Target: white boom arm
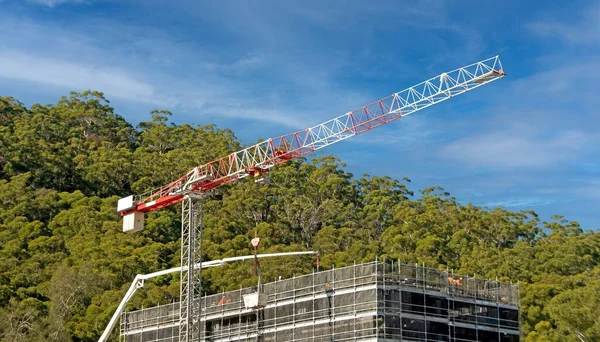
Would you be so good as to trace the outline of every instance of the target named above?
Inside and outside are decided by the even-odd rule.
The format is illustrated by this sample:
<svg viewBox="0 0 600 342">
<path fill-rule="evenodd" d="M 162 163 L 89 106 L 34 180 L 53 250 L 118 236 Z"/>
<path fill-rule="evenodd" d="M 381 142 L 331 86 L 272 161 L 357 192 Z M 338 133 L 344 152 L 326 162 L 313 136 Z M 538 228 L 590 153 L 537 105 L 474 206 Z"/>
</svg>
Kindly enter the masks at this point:
<svg viewBox="0 0 600 342">
<path fill-rule="evenodd" d="M 125 307 L 125 306 L 138 289 L 143 287 L 145 280 L 172 273 L 181 272 L 184 267 L 178 267 L 147 274 L 138 274 L 134 279 L 125 295 L 116 310 L 100 338 L 97 342 L 105 342 L 108 338 Z M 218 260 L 208 261 L 204 262 L 200 265 L 196 264 L 193 268 L 205 268 L 221 266 L 230 262 L 252 259 L 256 256 L 252 255 L 248 255 L 246 256 L 242 256 L 226 258 Z M 315 255 L 319 253 L 312 251 L 305 251 L 301 252 L 286 252 L 280 253 L 260 254 L 255 257 L 259 258 L 280 257 L 285 256 L 308 255 Z"/>
</svg>

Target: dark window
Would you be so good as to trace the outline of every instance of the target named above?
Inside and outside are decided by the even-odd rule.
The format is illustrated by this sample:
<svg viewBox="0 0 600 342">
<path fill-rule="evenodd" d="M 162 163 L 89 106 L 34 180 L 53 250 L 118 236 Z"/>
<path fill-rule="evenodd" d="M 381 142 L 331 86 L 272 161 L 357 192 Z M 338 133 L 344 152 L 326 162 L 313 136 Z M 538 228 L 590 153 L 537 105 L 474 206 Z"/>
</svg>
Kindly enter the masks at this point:
<svg viewBox="0 0 600 342">
<path fill-rule="evenodd" d="M 496 332 L 485 331 L 483 330 L 479 330 L 478 333 L 478 337 L 479 341 L 499 341 L 499 334 Z"/>
<path fill-rule="evenodd" d="M 205 335 L 208 341 L 217 336 L 222 335 L 226 335 L 236 334 L 240 331 L 244 331 L 250 329 L 255 329 L 256 325 L 256 313 L 250 313 L 244 315 L 240 317 L 233 317 L 225 319 L 217 319 L 205 322 Z"/>
<path fill-rule="evenodd" d="M 501 333 L 500 336 L 500 341 L 503 342 L 519 342 L 520 338 L 519 335 L 513 334 L 509 334 Z"/>
<path fill-rule="evenodd" d="M 518 328 L 518 314 L 519 316 L 518 310 L 502 308 L 500 308 L 500 325 L 502 326 L 514 328 Z"/>
<path fill-rule="evenodd" d="M 455 327 L 453 332 L 452 337 L 457 340 L 473 341 L 477 341 L 477 334 L 476 330 L 472 329 L 457 327 Z"/>
<path fill-rule="evenodd" d="M 411 313 L 422 314 L 424 313 L 424 296 L 423 294 L 408 292 L 402 292 L 402 311 Z"/>
<path fill-rule="evenodd" d="M 401 320 L 399 316 L 395 316 L 390 315 L 386 316 L 385 315 L 384 325 L 384 329 L 383 329 L 385 338 L 394 339 L 401 336 L 400 334 L 401 328 Z"/>
<path fill-rule="evenodd" d="M 427 306 L 426 310 L 427 314 L 436 316 L 447 317 L 448 313 L 447 308 L 448 304 L 448 300 L 446 298 L 442 298 L 435 296 L 426 295 L 426 306 Z"/>
<path fill-rule="evenodd" d="M 384 307 L 388 310 L 393 311 L 397 311 L 400 307 L 400 291 L 398 290 L 385 290 L 383 296 L 385 302 L 384 303 Z"/>
<path fill-rule="evenodd" d="M 496 326 L 498 323 L 498 308 L 494 307 L 486 306 L 476 306 L 477 321 L 479 325 L 480 324 L 492 326 Z"/>
<path fill-rule="evenodd" d="M 448 325 L 438 322 L 429 321 L 427 324 L 427 341 L 449 341 L 449 330 Z"/>
<path fill-rule="evenodd" d="M 409 338 L 423 340 L 425 339 L 425 324 L 423 320 L 416 320 L 408 318 L 402 318 L 402 338 Z"/>
<path fill-rule="evenodd" d="M 475 315 L 476 307 L 474 303 L 470 303 L 458 301 L 454 301 L 451 307 L 451 318 L 458 322 L 471 323 L 475 323 L 476 319 Z"/>
</svg>

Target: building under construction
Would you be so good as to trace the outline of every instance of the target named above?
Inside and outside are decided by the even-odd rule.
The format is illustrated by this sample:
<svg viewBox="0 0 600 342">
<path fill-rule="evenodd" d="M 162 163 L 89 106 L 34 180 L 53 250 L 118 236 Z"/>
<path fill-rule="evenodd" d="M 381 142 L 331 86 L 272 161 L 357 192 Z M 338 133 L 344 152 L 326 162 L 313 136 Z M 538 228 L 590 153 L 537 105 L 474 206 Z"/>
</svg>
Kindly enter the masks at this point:
<svg viewBox="0 0 600 342">
<path fill-rule="evenodd" d="M 519 341 L 519 287 L 515 284 L 455 275 L 451 272 L 419 266 L 376 261 L 337 269 L 324 271 L 263 284 L 260 291 L 255 288 L 245 288 L 201 298 L 200 333 L 194 340 L 203 341 L 324 341 L 497 341 L 508 342 Z M 142 310 L 122 313 L 120 331 L 122 341 L 130 342 L 179 341 L 179 302 Z"/>
</svg>

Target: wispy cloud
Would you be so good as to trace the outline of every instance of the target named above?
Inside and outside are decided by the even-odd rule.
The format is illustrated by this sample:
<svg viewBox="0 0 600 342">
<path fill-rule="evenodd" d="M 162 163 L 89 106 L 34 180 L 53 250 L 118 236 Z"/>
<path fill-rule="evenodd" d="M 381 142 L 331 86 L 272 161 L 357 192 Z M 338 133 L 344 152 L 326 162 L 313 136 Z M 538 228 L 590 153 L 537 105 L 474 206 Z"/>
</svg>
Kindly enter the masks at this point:
<svg viewBox="0 0 600 342">
<path fill-rule="evenodd" d="M 566 108 L 570 116 L 582 116 L 582 106 L 587 106 L 586 111 L 600 104 L 600 100 L 597 83 L 600 78 L 600 59 L 583 56 L 569 56 L 571 57 L 547 66 L 534 66 L 544 68 L 528 77 L 517 80 L 512 85 L 512 93 L 525 100 L 515 105 L 521 107 L 529 105 L 538 111 L 543 108 L 553 111 L 556 115 L 556 108 Z"/>
<path fill-rule="evenodd" d="M 276 110 L 255 108 L 232 101 L 223 101 L 223 98 L 214 97 L 208 90 L 204 94 L 179 92 L 169 92 L 159 91 L 156 86 L 148 82 L 142 81 L 131 75 L 127 71 L 115 67 L 111 68 L 82 64 L 59 59 L 47 58 L 31 55 L 22 52 L 2 50 L 0 54 L 0 78 L 4 78 L 57 87 L 65 92 L 72 90 L 98 89 L 103 91 L 109 99 L 119 99 L 168 108 L 181 108 L 193 111 L 200 110 L 206 115 L 245 119 L 255 121 L 265 121 L 300 130 L 305 124 L 297 117 Z M 234 68 L 242 67 L 239 64 L 257 63 L 251 60 L 232 63 Z"/>
<path fill-rule="evenodd" d="M 600 178 L 595 178 L 597 179 L 591 178 L 593 179 L 580 179 L 574 182 L 576 185 L 571 190 L 573 194 L 584 197 L 589 199 L 593 199 L 597 200 L 600 199 Z"/>
<path fill-rule="evenodd" d="M 564 19 L 558 16 L 552 16 L 544 20 L 535 21 L 527 26 L 532 31 L 541 36 L 548 38 L 557 38 L 570 44 L 590 45 L 600 43 L 600 2 L 596 2 L 584 10 L 577 19 L 570 22 L 565 22 Z"/>
<path fill-rule="evenodd" d="M 243 57 L 230 63 L 212 63 L 210 62 L 202 64 L 201 67 L 214 71 L 235 72 L 245 71 L 258 68 L 265 66 L 266 62 L 262 56 L 254 55 L 250 55 L 252 56 Z"/>
<path fill-rule="evenodd" d="M 0 43 L 5 60 L 10 60 L 0 77 L 59 87 L 66 91 L 92 88 L 104 91 L 109 98 L 140 102 L 145 104 L 197 112 L 201 114 L 266 122 L 295 129 L 306 127 L 338 115 L 398 89 L 373 86 L 373 79 L 386 83 L 400 75 L 417 82 L 422 75 L 412 67 L 412 58 L 400 61 L 394 53 L 375 45 L 383 42 L 372 38 L 375 30 L 394 30 L 399 26 L 388 19 L 390 11 L 377 6 L 357 4 L 340 6 L 331 2 L 313 5 L 269 3 L 228 5 L 216 3 L 200 6 L 194 1 L 184 1 L 166 5 L 151 1 L 138 4 L 154 12 L 170 11 L 200 23 L 202 34 L 207 37 L 216 35 L 223 44 L 206 43 L 205 38 L 192 40 L 167 26 L 126 24 L 109 18 L 70 18 L 66 25 L 58 25 L 51 22 L 0 14 L 0 35 L 8 37 Z M 403 25 L 421 29 L 450 31 L 459 38 L 461 45 L 473 47 L 478 38 L 475 33 L 449 21 L 445 6 L 435 1 L 428 1 L 409 8 L 396 8 L 394 18 L 402 18 Z M 67 3 L 87 3 L 87 0 L 30 0 L 43 6 L 54 7 Z M 351 48 L 357 39 L 370 44 L 356 49 Z M 363 83 L 347 82 L 348 74 Z M 387 138 L 372 139 L 371 143 L 391 141 Z M 38 66 L 27 70 L 25 60 Z M 364 22 L 365 15 L 378 23 Z M 340 13 L 332 16 L 331 8 Z M 222 21 L 223 17 L 229 18 L 226 24 Z"/>
<path fill-rule="evenodd" d="M 484 206 L 489 207 L 504 207 L 508 208 L 519 207 L 535 207 L 552 204 L 556 202 L 556 200 L 551 198 L 545 197 L 523 197 L 519 198 L 512 198 L 500 201 L 490 202 L 483 204 Z"/>
<path fill-rule="evenodd" d="M 558 182 L 553 186 L 545 187 L 535 190 L 535 193 L 541 196 L 553 196 L 557 198 L 562 198 L 562 199 L 575 197 L 578 198 L 582 198 L 586 200 L 596 200 L 600 199 L 600 179 L 592 178 L 590 179 L 581 178 L 577 179 L 565 179 L 562 184 Z"/>
<path fill-rule="evenodd" d="M 398 149 L 405 149 L 425 143 L 430 143 L 439 132 L 431 128 L 430 121 L 424 116 L 410 116 L 389 124 L 384 127 L 378 128 L 372 132 L 368 132 L 349 141 L 359 144 L 380 145 L 393 145 Z"/>
<path fill-rule="evenodd" d="M 222 105 L 216 106 L 206 105 L 202 110 L 218 117 L 219 115 L 232 118 L 238 118 L 256 121 L 266 121 L 290 128 L 295 130 L 305 128 L 306 124 L 299 115 L 294 115 L 289 112 L 283 112 L 275 110 L 247 107 L 242 105 L 238 106 L 234 106 Z"/>
<path fill-rule="evenodd" d="M 581 149 L 594 139 L 581 131 L 569 131 L 549 137 L 542 134 L 534 135 L 526 131 L 518 130 L 494 131 L 488 133 L 471 136 L 451 143 L 442 149 L 442 156 L 473 166 L 495 169 L 538 168 L 551 166 L 576 159 L 581 153 Z"/>
<path fill-rule="evenodd" d="M 86 0 L 25 0 L 30 3 L 49 7 L 50 8 L 69 3 L 77 4 L 81 4 L 89 1 Z"/>
<path fill-rule="evenodd" d="M 128 100 L 139 101 L 164 106 L 170 105 L 166 101 L 160 100 L 156 93 L 156 89 L 152 85 L 138 80 L 128 75 L 126 71 L 115 69 L 107 69 L 60 60 L 29 55 L 23 52 L 2 50 L 0 54 L 0 77 L 5 78 L 53 86 L 68 90 L 101 89 L 112 97 Z"/>
<path fill-rule="evenodd" d="M 500 97 L 491 100 L 497 105 L 492 108 L 477 108 L 482 114 L 479 120 L 465 123 L 470 127 L 466 131 L 467 137 L 451 141 L 440 148 L 439 155 L 471 167 L 483 167 L 502 172 L 514 169 L 534 169 L 555 167 L 559 170 L 564 170 L 564 164 L 581 160 L 591 156 L 598 157 L 598 152 L 594 147 L 600 140 L 595 130 L 599 118 L 597 109 L 600 104 L 597 87 L 597 81 L 600 77 L 600 61 L 585 53 L 577 54 L 560 52 L 560 55 L 551 54 L 535 59 L 533 64 L 527 65 L 531 74 L 512 81 Z M 525 25 L 537 35 L 545 35 L 556 29 L 552 34 L 570 44 L 578 43 L 571 35 L 586 34 L 600 28 L 600 13 L 600 2 L 583 14 L 584 20 L 576 24 L 570 25 L 561 20 L 541 21 Z"/>
<path fill-rule="evenodd" d="M 208 52 L 200 51 L 193 47 L 182 48 L 172 41 L 166 40 L 164 32 L 148 30 L 148 37 L 140 36 L 137 28 L 110 22 L 89 22 L 85 29 L 70 29 L 46 23 L 0 15 L 0 34 L 6 37 L 0 44 L 0 79 L 37 84 L 47 92 L 56 88 L 55 93 L 65 94 L 72 90 L 96 89 L 104 92 L 106 96 L 114 102 L 120 100 L 178 111 L 199 112 L 201 116 L 233 118 L 262 122 L 267 122 L 295 129 L 301 128 L 300 121 L 293 108 L 285 110 L 263 96 L 253 97 L 254 90 L 247 81 L 239 78 L 246 72 L 255 72 L 259 69 L 266 67 L 264 57 L 256 54 L 242 54 L 239 58 L 211 56 Z M 119 37 L 120 42 L 136 44 L 136 52 L 122 51 L 124 44 L 106 45 L 105 38 Z M 191 63 L 188 72 L 181 73 L 180 65 Z M 92 30 L 96 35 L 85 34 Z M 144 59 L 137 55 L 144 53 Z M 20 27 L 16 32 L 13 27 Z"/>
</svg>

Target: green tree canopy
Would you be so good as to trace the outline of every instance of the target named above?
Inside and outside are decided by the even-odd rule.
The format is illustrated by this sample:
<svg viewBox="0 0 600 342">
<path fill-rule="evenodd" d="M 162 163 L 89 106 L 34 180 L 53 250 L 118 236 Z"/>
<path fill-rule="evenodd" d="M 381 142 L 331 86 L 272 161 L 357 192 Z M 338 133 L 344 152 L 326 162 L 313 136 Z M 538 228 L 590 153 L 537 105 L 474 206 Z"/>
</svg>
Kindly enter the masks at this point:
<svg viewBox="0 0 600 342">
<path fill-rule="evenodd" d="M 152 110 L 149 120 L 134 126 L 117 114 L 101 92 L 88 91 L 61 98 L 56 105 L 33 105 L 28 108 L 14 98 L 0 97 L 0 318 L 0 341 L 96 341 L 135 275 L 179 266 L 180 207 L 176 206 L 147 214 L 145 230 L 132 235 L 122 233 L 120 219 L 115 209 L 119 197 L 161 186 L 197 165 L 220 157 L 242 147 L 232 131 L 211 126 L 173 125 L 170 111 Z M 438 186 L 416 191 L 410 188 L 410 180 L 368 175 L 357 177 L 345 171 L 345 164 L 334 156 L 289 161 L 270 172 L 271 185 L 243 181 L 220 189 L 204 203 L 204 258 L 208 260 L 253 253 L 249 241 L 257 233 L 262 237 L 261 252 L 319 250 L 323 268 L 338 267 L 379 257 L 454 269 L 458 272 L 521 282 L 522 331 L 527 341 L 600 341 L 600 232 L 583 230 L 578 223 L 558 215 L 548 222 L 541 222 L 534 211 L 515 212 L 500 208 L 485 208 L 460 202 Z M 241 262 L 205 271 L 204 290 L 211 293 L 254 285 L 256 281 L 250 262 Z M 170 274 L 152 281 L 130 301 L 129 309 L 177 301 L 179 276 Z M 315 264 L 310 257 L 261 261 L 265 281 L 310 272 Z"/>
</svg>

